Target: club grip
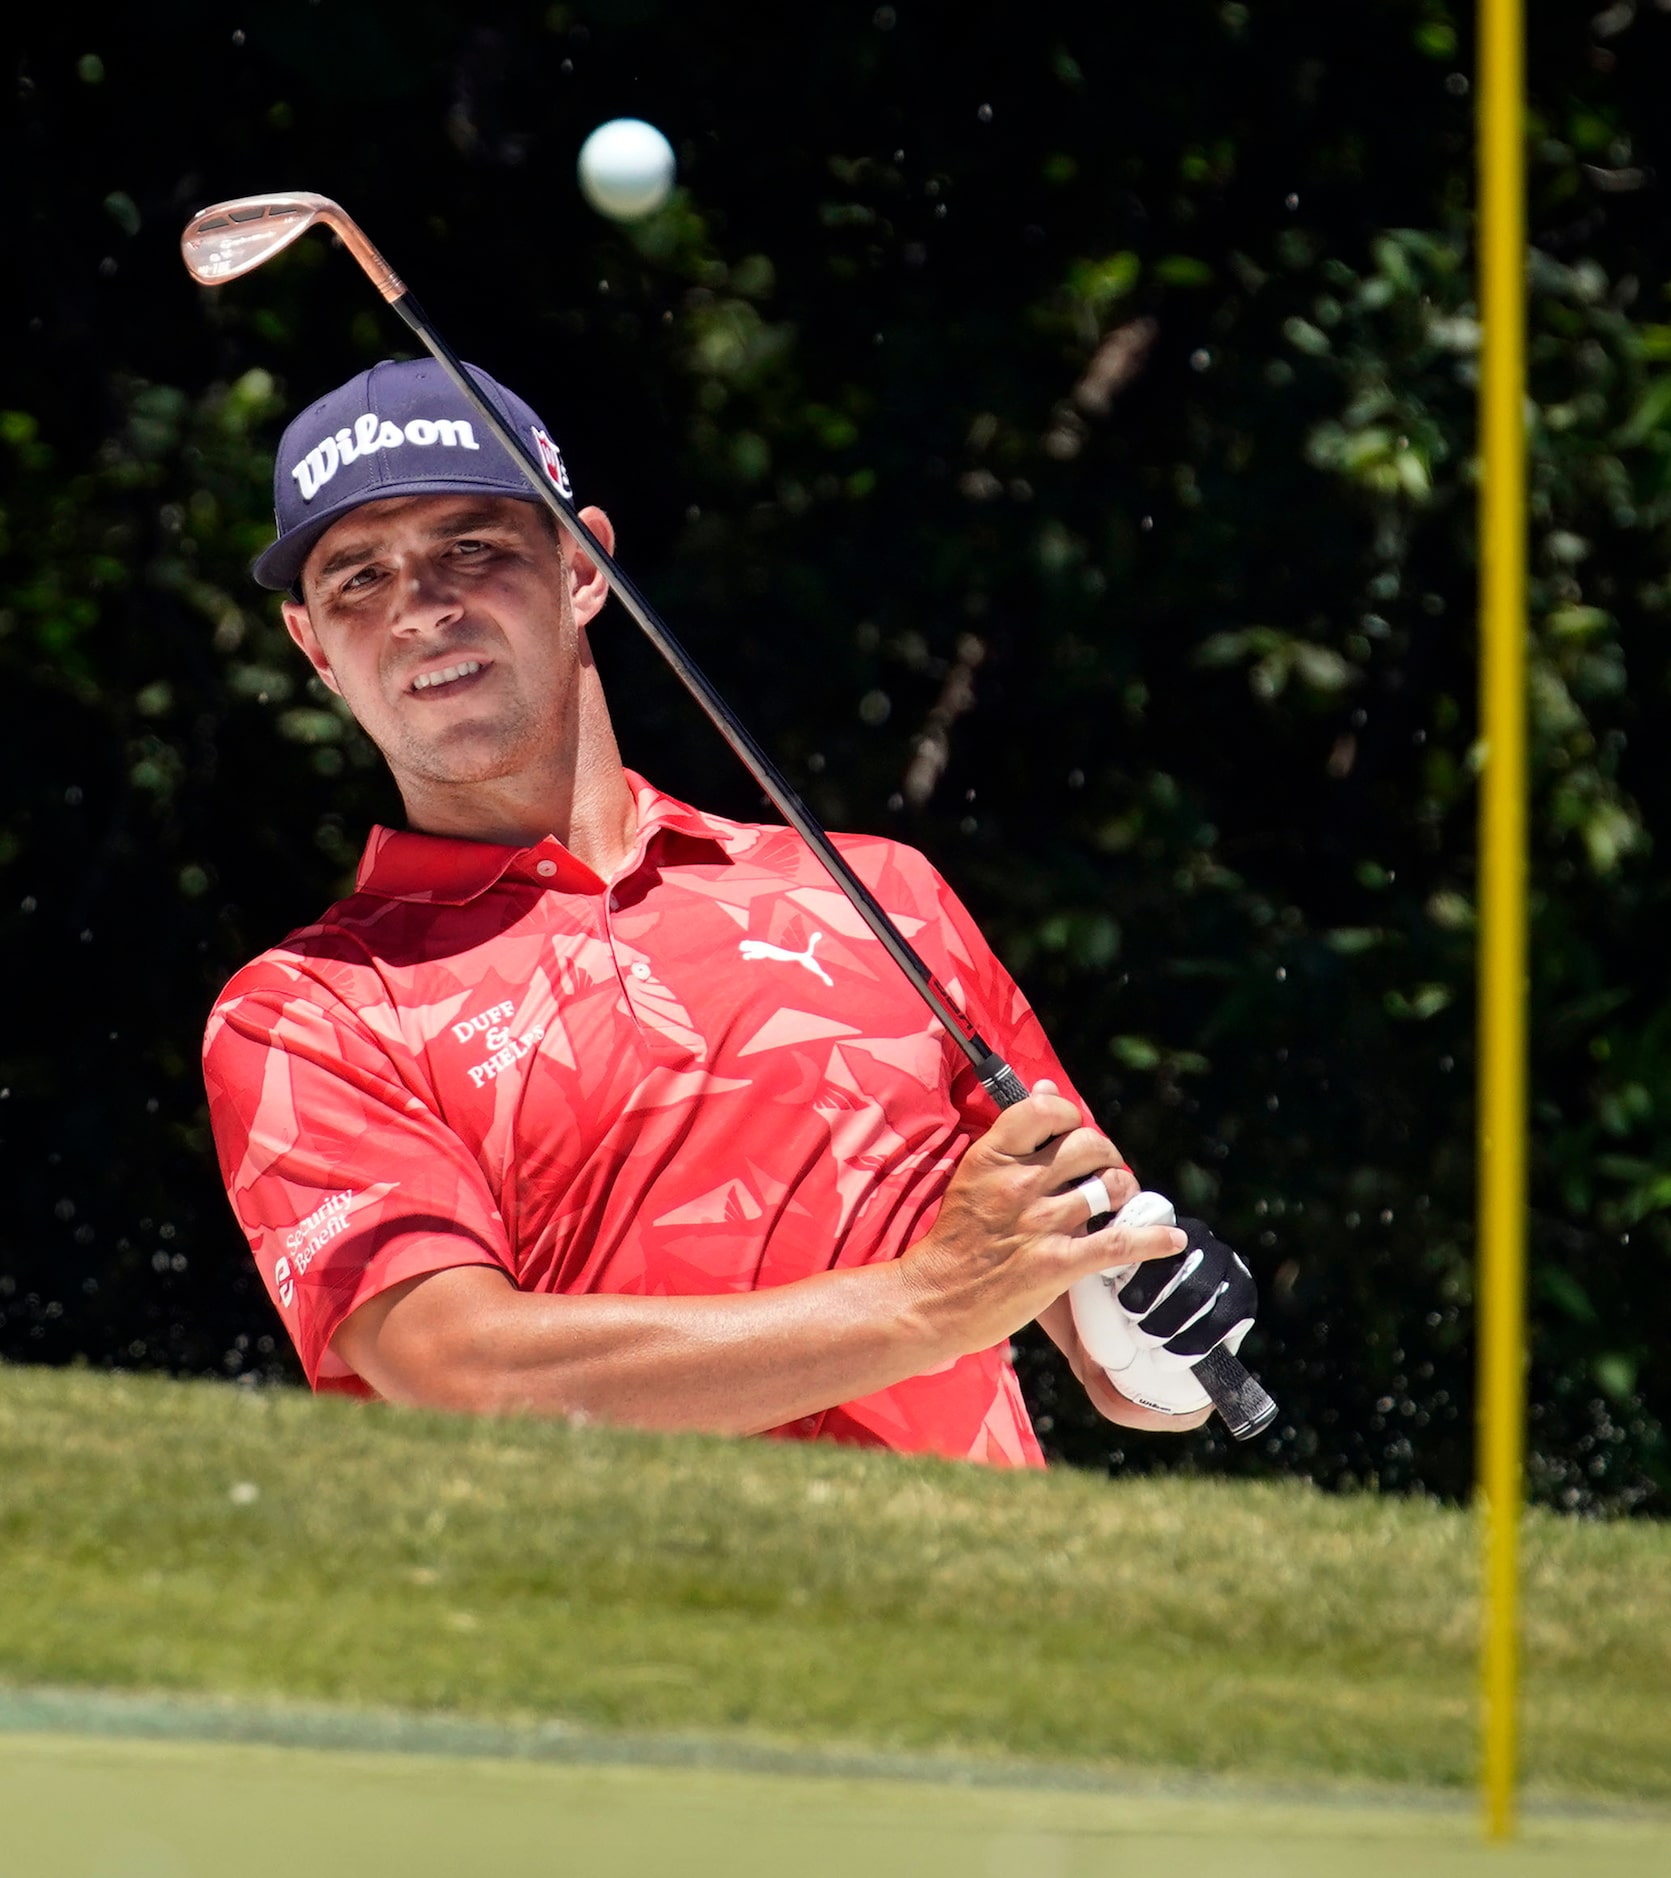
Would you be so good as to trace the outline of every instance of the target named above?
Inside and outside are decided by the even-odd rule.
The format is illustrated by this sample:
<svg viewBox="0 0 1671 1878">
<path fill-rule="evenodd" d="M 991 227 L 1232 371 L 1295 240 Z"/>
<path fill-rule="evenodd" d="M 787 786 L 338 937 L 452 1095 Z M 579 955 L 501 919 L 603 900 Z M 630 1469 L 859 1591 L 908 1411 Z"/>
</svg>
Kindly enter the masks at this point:
<svg viewBox="0 0 1671 1878">
<path fill-rule="evenodd" d="M 1012 1107 L 1027 1099 L 1029 1091 L 1008 1062 L 997 1051 L 990 1051 L 975 1066 L 978 1079 L 1000 1109 Z"/>
<path fill-rule="evenodd" d="M 1249 1440 L 1270 1425 L 1277 1413 L 1277 1404 L 1256 1379 L 1227 1348 L 1220 1344 L 1192 1366 L 1192 1373 L 1210 1397 L 1232 1436 L 1239 1441 Z"/>
</svg>

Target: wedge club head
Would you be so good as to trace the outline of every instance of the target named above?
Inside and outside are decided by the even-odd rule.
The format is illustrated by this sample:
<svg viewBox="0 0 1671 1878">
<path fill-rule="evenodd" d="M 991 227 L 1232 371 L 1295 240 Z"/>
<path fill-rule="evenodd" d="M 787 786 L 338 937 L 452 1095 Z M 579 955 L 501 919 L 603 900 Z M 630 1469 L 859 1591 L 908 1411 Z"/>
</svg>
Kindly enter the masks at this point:
<svg viewBox="0 0 1671 1878">
<path fill-rule="evenodd" d="M 308 191 L 253 196 L 218 203 L 196 214 L 180 238 L 183 261 L 192 278 L 204 286 L 217 286 L 257 269 L 318 223 L 329 227 L 353 253 L 386 300 L 397 301 L 407 289 L 347 214 L 331 199 Z"/>
</svg>

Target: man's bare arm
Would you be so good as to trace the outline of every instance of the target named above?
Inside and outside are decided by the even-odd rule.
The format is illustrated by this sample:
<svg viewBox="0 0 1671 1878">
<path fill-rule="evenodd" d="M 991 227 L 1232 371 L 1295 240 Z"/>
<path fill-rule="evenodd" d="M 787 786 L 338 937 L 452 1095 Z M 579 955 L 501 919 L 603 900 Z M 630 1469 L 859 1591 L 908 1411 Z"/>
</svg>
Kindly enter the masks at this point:
<svg viewBox="0 0 1671 1878">
<path fill-rule="evenodd" d="M 520 1293 L 503 1273 L 482 1266 L 445 1270 L 393 1288 L 354 1311 L 333 1340 L 333 1349 L 383 1397 L 412 1404 L 484 1412 L 586 1415 L 639 1427 L 754 1433 L 862 1396 L 1002 1340 L 1042 1313 L 1084 1272 L 1177 1251 L 1181 1236 L 1164 1226 L 1085 1233 L 1085 1201 L 1070 1188 L 1093 1173 L 1102 1176 L 1116 1205 L 1136 1187 L 1110 1141 L 1080 1124 L 1075 1106 L 1043 1086 L 971 1147 L 949 1185 L 934 1229 L 897 1261 L 826 1272 L 772 1290 L 704 1297 L 566 1296 Z"/>
<path fill-rule="evenodd" d="M 333 1347 L 381 1396 L 417 1405 L 485 1412 L 584 1415 L 636 1427 L 754 1433 L 884 1386 L 956 1352 L 930 1356 L 897 1264 L 826 1274 L 768 1291 L 705 1297 L 523 1294 L 501 1271 L 480 1266 L 446 1270 L 395 1288 L 356 1311 L 337 1334 Z"/>
</svg>

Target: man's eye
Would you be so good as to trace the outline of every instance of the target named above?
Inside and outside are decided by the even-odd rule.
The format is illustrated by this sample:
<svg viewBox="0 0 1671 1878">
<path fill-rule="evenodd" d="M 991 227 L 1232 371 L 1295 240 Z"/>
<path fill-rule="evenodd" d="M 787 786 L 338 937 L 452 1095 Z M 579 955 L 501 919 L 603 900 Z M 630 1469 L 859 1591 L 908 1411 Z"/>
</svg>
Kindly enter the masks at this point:
<svg viewBox="0 0 1671 1878">
<path fill-rule="evenodd" d="M 360 590 L 372 583 L 377 577 L 376 570 L 368 567 L 358 570 L 344 581 L 341 590 L 345 593 Z"/>
<path fill-rule="evenodd" d="M 489 551 L 491 544 L 477 539 L 463 539 L 453 543 L 453 550 L 456 554 L 467 555 L 476 555 Z"/>
</svg>

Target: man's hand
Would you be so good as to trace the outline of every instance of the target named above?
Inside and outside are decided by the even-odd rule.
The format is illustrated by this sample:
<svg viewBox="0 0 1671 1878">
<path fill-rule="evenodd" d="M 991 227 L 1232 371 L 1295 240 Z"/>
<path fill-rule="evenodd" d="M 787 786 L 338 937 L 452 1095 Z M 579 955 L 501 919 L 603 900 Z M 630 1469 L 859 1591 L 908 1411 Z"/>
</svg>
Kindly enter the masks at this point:
<svg viewBox="0 0 1671 1878">
<path fill-rule="evenodd" d="M 900 1265 L 922 1319 L 960 1353 L 990 1347 L 1048 1310 L 1073 1281 L 1092 1272 L 1170 1255 L 1184 1248 L 1184 1237 L 1171 1227 L 1108 1227 L 1087 1233 L 1088 1203 L 1075 1186 L 1093 1176 L 1100 1177 L 1115 1210 L 1138 1189 L 1113 1142 L 1083 1122 L 1078 1107 L 1042 1081 L 1027 1100 L 1004 1111 L 986 1134 L 970 1146 L 952 1179 L 932 1230 L 906 1253 Z"/>
<path fill-rule="evenodd" d="M 1213 1412 L 1210 1404 L 1194 1412 L 1179 1414 L 1164 1413 L 1132 1402 L 1113 1385 L 1105 1369 L 1087 1353 L 1077 1333 L 1069 1298 L 1063 1295 L 1041 1312 L 1037 1321 L 1061 1351 L 1099 1415 L 1120 1426 L 1152 1432 L 1173 1433 L 1187 1432 L 1205 1424 Z"/>
</svg>

